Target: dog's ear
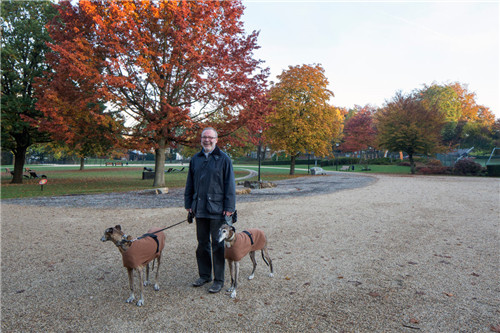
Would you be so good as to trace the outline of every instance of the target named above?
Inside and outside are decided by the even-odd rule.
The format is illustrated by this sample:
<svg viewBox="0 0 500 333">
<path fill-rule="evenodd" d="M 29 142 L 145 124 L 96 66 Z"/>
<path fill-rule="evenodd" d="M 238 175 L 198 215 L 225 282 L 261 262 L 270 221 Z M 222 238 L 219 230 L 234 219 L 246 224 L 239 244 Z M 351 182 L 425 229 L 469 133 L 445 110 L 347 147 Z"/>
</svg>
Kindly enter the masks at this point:
<svg viewBox="0 0 500 333">
<path fill-rule="evenodd" d="M 106 229 L 105 233 L 112 233 L 113 232 L 113 228 L 110 228 Z"/>
<path fill-rule="evenodd" d="M 121 231 L 121 225 L 116 225 L 115 228 L 116 229 L 120 231 Z"/>
<path fill-rule="evenodd" d="M 235 230 L 235 227 L 234 226 L 230 226 L 230 227 L 233 232 L 237 232 Z"/>
</svg>

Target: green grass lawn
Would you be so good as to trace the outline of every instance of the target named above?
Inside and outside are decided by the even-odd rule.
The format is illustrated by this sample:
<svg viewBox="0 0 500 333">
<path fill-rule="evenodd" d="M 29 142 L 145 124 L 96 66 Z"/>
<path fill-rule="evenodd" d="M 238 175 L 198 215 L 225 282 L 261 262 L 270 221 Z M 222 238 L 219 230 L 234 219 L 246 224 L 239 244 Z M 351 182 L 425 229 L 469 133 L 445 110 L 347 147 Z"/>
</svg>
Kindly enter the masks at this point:
<svg viewBox="0 0 500 333">
<path fill-rule="evenodd" d="M 5 167 L 13 170 L 12 166 L 2 166 L 1 181 L 1 199 L 47 196 L 106 193 L 153 189 L 153 179 L 142 180 L 143 165 L 139 167 L 131 165 L 122 167 L 86 166 L 84 171 L 80 171 L 78 166 L 25 165 L 25 167 L 35 170 L 39 176 L 47 175 L 47 185 L 39 185 L 40 178 L 34 179 L 24 179 L 23 184 L 11 184 L 12 175 L 5 173 Z M 297 165 L 294 176 L 289 176 L 289 166 L 261 166 L 261 180 L 272 181 L 294 177 L 306 176 L 308 172 L 307 166 Z M 382 166 L 370 166 L 371 171 L 361 171 L 362 167 L 356 164 L 354 172 L 371 173 L 400 173 L 405 174 L 409 173 L 409 167 L 404 167 L 388 165 Z M 185 186 L 187 171 L 177 173 L 165 173 L 165 186 L 172 188 Z M 253 164 L 234 164 L 235 178 L 243 177 L 249 173 L 246 169 L 258 170 L 258 166 Z M 328 167 L 324 169 L 334 171 L 336 167 Z M 257 180 L 257 176 L 248 180 Z"/>
</svg>

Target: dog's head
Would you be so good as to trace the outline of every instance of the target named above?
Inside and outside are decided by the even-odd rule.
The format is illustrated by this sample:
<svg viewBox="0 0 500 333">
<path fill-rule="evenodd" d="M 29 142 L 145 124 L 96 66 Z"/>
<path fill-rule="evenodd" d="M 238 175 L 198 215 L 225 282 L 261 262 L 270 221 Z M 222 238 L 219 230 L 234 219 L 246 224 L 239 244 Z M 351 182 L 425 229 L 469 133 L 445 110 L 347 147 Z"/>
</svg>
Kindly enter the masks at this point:
<svg viewBox="0 0 500 333">
<path fill-rule="evenodd" d="M 235 233 L 236 232 L 234 227 L 226 224 L 224 224 L 220 227 L 219 232 L 218 242 L 226 241 L 230 241 L 233 237 Z"/>
<path fill-rule="evenodd" d="M 102 242 L 111 241 L 116 244 L 124 240 L 130 240 L 128 239 L 132 237 L 130 236 L 126 236 L 123 232 L 121 226 L 122 225 L 116 225 L 115 227 L 111 227 L 106 229 L 104 232 L 104 234 L 101 239 Z"/>
</svg>

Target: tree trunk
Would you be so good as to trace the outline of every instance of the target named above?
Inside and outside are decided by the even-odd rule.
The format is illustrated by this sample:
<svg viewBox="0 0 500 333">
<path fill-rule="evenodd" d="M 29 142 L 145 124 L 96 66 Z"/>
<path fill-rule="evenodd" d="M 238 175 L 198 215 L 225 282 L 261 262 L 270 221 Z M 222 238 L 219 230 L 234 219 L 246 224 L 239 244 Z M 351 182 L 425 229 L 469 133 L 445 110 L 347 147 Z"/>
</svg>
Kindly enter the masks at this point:
<svg viewBox="0 0 500 333">
<path fill-rule="evenodd" d="M 296 156 L 294 155 L 295 156 L 291 156 L 290 174 L 290 175 L 294 175 L 295 174 L 295 170 Z"/>
<path fill-rule="evenodd" d="M 80 160 L 80 171 L 83 171 L 84 169 L 85 157 L 81 157 Z"/>
<path fill-rule="evenodd" d="M 13 178 L 11 182 L 13 184 L 22 184 L 23 182 L 23 172 L 25 161 L 26 153 L 28 146 L 20 146 L 18 143 L 17 147 L 13 153 L 14 153 L 14 173 Z"/>
<path fill-rule="evenodd" d="M 410 166 L 411 174 L 415 174 L 416 170 L 415 162 L 414 161 L 413 156 L 414 155 L 410 154 L 409 155 Z"/>
<path fill-rule="evenodd" d="M 164 169 L 166 153 L 166 141 L 165 139 L 161 139 L 158 143 L 159 143 L 159 148 L 155 149 L 155 175 L 154 180 L 153 187 L 165 187 Z"/>
</svg>

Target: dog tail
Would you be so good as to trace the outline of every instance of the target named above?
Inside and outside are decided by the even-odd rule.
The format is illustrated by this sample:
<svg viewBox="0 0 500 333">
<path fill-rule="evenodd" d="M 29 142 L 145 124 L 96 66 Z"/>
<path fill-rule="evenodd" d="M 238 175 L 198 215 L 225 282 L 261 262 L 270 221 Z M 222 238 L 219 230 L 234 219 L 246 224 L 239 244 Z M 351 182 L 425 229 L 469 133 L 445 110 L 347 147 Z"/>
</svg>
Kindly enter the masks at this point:
<svg viewBox="0 0 500 333">
<path fill-rule="evenodd" d="M 268 267 L 269 265 L 269 264 L 264 255 L 264 251 L 261 251 L 262 258 L 264 262 L 265 262 Z"/>
</svg>

